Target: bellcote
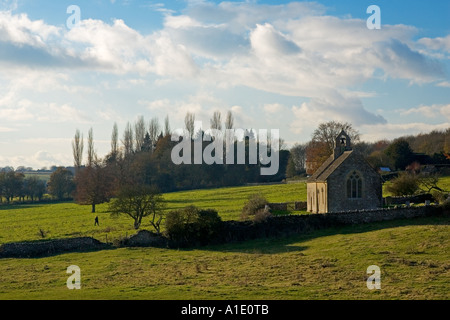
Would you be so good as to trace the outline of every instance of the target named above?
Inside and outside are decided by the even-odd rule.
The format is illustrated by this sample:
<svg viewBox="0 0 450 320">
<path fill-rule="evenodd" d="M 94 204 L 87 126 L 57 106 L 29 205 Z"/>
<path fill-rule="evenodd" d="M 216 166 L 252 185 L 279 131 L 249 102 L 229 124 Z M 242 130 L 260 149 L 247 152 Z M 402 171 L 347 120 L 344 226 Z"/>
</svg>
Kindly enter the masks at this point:
<svg viewBox="0 0 450 320">
<path fill-rule="evenodd" d="M 335 143 L 334 155 L 334 159 L 337 159 L 344 151 L 348 151 L 352 150 L 351 145 L 351 140 L 350 138 L 344 130 L 342 130 L 336 138 Z"/>
</svg>

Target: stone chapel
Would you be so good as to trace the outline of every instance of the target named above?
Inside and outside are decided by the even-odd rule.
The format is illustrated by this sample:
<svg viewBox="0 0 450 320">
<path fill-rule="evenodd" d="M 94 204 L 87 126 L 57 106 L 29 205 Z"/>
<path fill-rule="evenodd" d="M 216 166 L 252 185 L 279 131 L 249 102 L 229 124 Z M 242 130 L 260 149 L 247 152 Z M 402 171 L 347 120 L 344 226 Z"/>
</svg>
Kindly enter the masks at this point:
<svg viewBox="0 0 450 320">
<path fill-rule="evenodd" d="M 311 175 L 307 181 L 307 212 L 320 213 L 350 211 L 365 209 L 374 209 L 382 207 L 382 184 L 380 175 L 362 156 L 352 150 L 350 137 L 342 130 L 335 140 L 335 148 L 333 154 Z"/>
</svg>

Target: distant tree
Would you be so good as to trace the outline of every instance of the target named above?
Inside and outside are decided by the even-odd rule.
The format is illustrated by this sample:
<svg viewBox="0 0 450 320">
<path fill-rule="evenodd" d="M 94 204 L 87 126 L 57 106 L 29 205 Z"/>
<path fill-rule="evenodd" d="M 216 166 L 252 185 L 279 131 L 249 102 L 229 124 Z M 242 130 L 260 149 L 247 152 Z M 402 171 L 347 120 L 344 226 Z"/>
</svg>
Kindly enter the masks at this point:
<svg viewBox="0 0 450 320">
<path fill-rule="evenodd" d="M 109 202 L 114 193 L 114 176 L 110 173 L 109 168 L 104 166 L 98 161 L 94 161 L 93 165 L 82 169 L 78 174 L 76 178 L 76 185 L 75 200 L 78 204 L 85 205 L 91 205 L 92 213 L 96 213 L 96 205 Z"/>
<path fill-rule="evenodd" d="M 325 142 L 315 141 L 313 140 L 308 143 L 306 150 L 306 173 L 311 175 L 323 164 L 330 155 L 328 152 L 328 149 Z"/>
<path fill-rule="evenodd" d="M 233 129 L 234 125 L 234 119 L 233 115 L 231 111 L 228 111 L 227 114 L 225 122 L 225 129 Z"/>
<path fill-rule="evenodd" d="M 25 178 L 24 183 L 24 192 L 25 196 L 29 197 L 33 201 L 36 199 L 40 201 L 45 193 L 46 191 L 46 183 L 42 180 L 35 176 L 30 176 Z"/>
<path fill-rule="evenodd" d="M 169 116 L 167 115 L 164 122 L 164 136 L 171 135 L 171 131 L 169 121 Z"/>
<path fill-rule="evenodd" d="M 193 139 L 194 137 L 195 131 L 194 133 L 195 127 L 194 128 L 195 122 L 195 114 L 188 112 L 187 112 L 185 116 L 185 121 L 184 119 L 185 125 L 185 129 L 186 129 L 188 133 L 190 138 Z"/>
<path fill-rule="evenodd" d="M 399 170 L 403 170 L 410 164 L 414 161 L 414 154 L 411 149 L 409 144 L 406 140 L 402 139 L 398 139 L 390 144 L 388 148 L 385 150 L 385 154 L 391 159 L 392 159 L 394 167 Z"/>
<path fill-rule="evenodd" d="M 58 167 L 51 175 L 48 184 L 49 193 L 53 196 L 58 200 L 66 199 L 71 197 L 73 192 L 75 188 L 74 180 L 73 179 L 73 175 L 71 171 L 62 167 Z"/>
<path fill-rule="evenodd" d="M 150 217 L 150 223 L 159 235 L 161 228 L 161 223 L 164 217 L 164 210 L 165 203 L 162 195 L 156 187 L 145 185 L 131 184 L 129 185 L 121 186 L 116 198 L 109 204 L 109 210 L 113 216 L 116 215 L 126 215 L 132 218 L 134 220 L 133 227 L 138 230 L 142 223 L 142 219 L 146 217 Z"/>
<path fill-rule="evenodd" d="M 151 152 L 153 149 L 153 144 L 150 137 L 150 134 L 147 132 L 145 135 L 143 144 L 141 148 L 141 151 L 144 152 Z"/>
<path fill-rule="evenodd" d="M 118 133 L 118 128 L 117 123 L 114 123 L 112 132 L 111 137 L 111 153 L 117 160 L 118 154 L 119 156 Z"/>
<path fill-rule="evenodd" d="M 155 117 L 151 119 L 149 125 L 149 137 L 151 141 L 152 147 L 152 149 L 149 151 L 153 151 L 153 148 L 156 144 L 158 139 L 158 136 L 160 132 L 160 127 L 158 118 Z"/>
<path fill-rule="evenodd" d="M 72 146 L 74 161 L 74 165 L 77 171 L 81 166 L 82 164 L 82 157 L 84 146 L 83 140 L 83 136 L 81 135 L 79 130 L 77 128 L 74 139 L 72 142 Z"/>
<path fill-rule="evenodd" d="M 293 145 L 293 146 L 290 150 L 290 155 L 292 159 L 293 165 L 294 163 L 294 168 L 297 173 L 298 174 L 304 172 L 305 172 L 306 164 L 306 154 L 307 144 L 299 144 L 297 143 Z"/>
<path fill-rule="evenodd" d="M 0 171 L 0 203 L 4 202 L 3 201 L 4 189 L 4 185 L 6 177 L 6 172 L 2 171 Z"/>
<path fill-rule="evenodd" d="M 216 111 L 213 113 L 213 117 L 210 120 L 210 125 L 211 129 L 215 129 L 221 131 L 222 129 L 222 124 L 221 115 L 220 111 Z"/>
<path fill-rule="evenodd" d="M 93 130 L 92 128 L 91 128 L 88 133 L 88 146 L 87 155 L 88 157 L 87 162 L 87 166 L 90 167 L 91 167 L 96 159 L 96 154 L 94 149 Z"/>
<path fill-rule="evenodd" d="M 129 122 L 128 122 L 125 129 L 122 142 L 124 149 L 124 157 L 126 158 L 133 154 L 133 130 Z"/>
<path fill-rule="evenodd" d="M 12 202 L 14 198 L 22 195 L 23 191 L 23 186 L 24 174 L 20 172 L 8 171 L 6 172 L 2 172 L 0 179 L 0 181 L 2 188 L 1 194 L 5 197 L 8 204 Z"/>
<path fill-rule="evenodd" d="M 135 142 L 135 150 L 136 152 L 140 152 L 144 143 L 145 136 L 146 132 L 146 127 L 145 123 L 144 118 L 143 116 L 139 116 L 135 124 L 134 134 Z"/>
</svg>

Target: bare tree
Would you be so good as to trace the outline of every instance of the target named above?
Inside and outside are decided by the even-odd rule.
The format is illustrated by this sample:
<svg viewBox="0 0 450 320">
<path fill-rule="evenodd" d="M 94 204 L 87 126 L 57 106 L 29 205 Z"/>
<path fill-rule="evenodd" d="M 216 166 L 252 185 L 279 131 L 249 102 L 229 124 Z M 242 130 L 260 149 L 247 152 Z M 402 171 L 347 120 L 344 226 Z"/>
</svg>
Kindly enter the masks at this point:
<svg viewBox="0 0 450 320">
<path fill-rule="evenodd" d="M 215 111 L 212 118 L 210 120 L 210 125 L 211 129 L 215 129 L 220 131 L 222 130 L 222 126 L 221 115 L 220 111 Z"/>
<path fill-rule="evenodd" d="M 234 118 L 231 111 L 228 111 L 227 114 L 225 122 L 225 129 L 233 129 L 234 123 Z"/>
<path fill-rule="evenodd" d="M 195 114 L 188 112 L 187 111 L 185 118 L 184 123 L 185 121 L 185 127 L 188 133 L 189 133 L 189 137 L 192 139 L 194 137 L 194 133 L 195 127 L 194 128 L 195 122 Z"/>
<path fill-rule="evenodd" d="M 152 145 L 153 146 L 155 146 L 157 141 L 160 130 L 160 128 L 159 121 L 157 117 L 155 117 L 151 119 L 149 125 L 149 134 Z"/>
<path fill-rule="evenodd" d="M 299 144 L 297 143 L 293 145 L 293 146 L 290 150 L 290 155 L 291 155 L 295 170 L 300 172 L 305 170 L 306 164 L 306 154 L 307 144 Z"/>
<path fill-rule="evenodd" d="M 170 135 L 171 133 L 169 121 L 169 116 L 167 115 L 164 122 L 164 136 Z"/>
<path fill-rule="evenodd" d="M 93 129 L 91 128 L 88 133 L 88 151 L 87 149 L 88 157 L 87 166 L 91 168 L 95 160 L 96 156 L 94 148 L 93 133 Z"/>
<path fill-rule="evenodd" d="M 146 128 L 144 118 L 143 116 L 139 116 L 135 124 L 134 128 L 135 128 L 134 132 L 135 142 L 135 148 L 136 152 L 137 152 L 141 151 L 142 147 L 143 146 L 146 132 Z"/>
<path fill-rule="evenodd" d="M 124 156 L 126 157 L 132 154 L 133 152 L 133 130 L 130 123 L 128 121 L 125 129 L 123 138 L 122 142 L 124 149 Z"/>
<path fill-rule="evenodd" d="M 314 132 L 312 136 L 312 140 L 316 142 L 325 143 L 327 149 L 326 153 L 330 155 L 333 153 L 335 146 L 335 139 L 343 129 L 354 143 L 359 142 L 360 138 L 359 132 L 353 128 L 351 124 L 347 122 L 343 123 L 334 121 L 330 121 L 328 122 L 319 124 L 318 128 Z"/>
<path fill-rule="evenodd" d="M 114 123 L 114 124 L 111 136 L 111 154 L 116 158 L 119 152 L 118 139 L 118 128 L 117 123 Z"/>
<path fill-rule="evenodd" d="M 74 160 L 74 165 L 77 171 L 81 167 L 82 163 L 82 157 L 84 146 L 83 140 L 83 136 L 81 134 L 80 136 L 80 132 L 77 128 L 74 139 L 72 143 L 72 147 Z"/>
</svg>

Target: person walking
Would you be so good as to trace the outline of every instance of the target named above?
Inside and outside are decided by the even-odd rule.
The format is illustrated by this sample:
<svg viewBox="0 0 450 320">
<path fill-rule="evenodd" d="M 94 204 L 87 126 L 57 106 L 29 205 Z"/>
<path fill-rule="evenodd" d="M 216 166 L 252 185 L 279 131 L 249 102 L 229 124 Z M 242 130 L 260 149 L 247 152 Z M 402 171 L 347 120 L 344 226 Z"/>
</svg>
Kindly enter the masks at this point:
<svg viewBox="0 0 450 320">
<path fill-rule="evenodd" d="M 95 218 L 95 221 L 94 226 L 99 226 L 99 220 L 97 215 Z"/>
</svg>

